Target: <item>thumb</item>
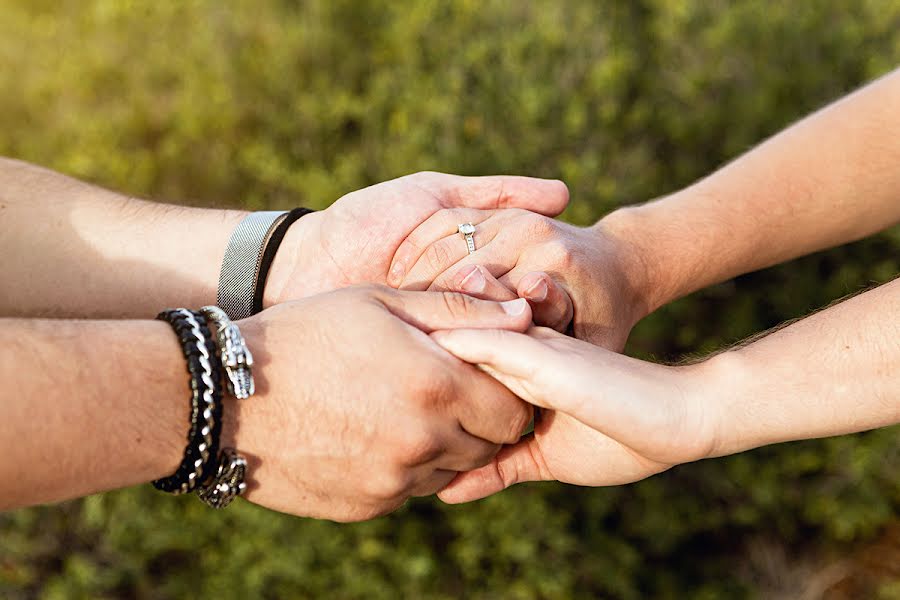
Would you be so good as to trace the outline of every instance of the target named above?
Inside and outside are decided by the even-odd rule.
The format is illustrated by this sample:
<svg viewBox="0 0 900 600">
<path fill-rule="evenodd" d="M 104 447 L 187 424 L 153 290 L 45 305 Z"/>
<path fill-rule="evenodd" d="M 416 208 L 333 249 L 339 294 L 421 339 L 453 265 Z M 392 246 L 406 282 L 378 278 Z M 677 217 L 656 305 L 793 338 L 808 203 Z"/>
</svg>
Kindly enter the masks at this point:
<svg viewBox="0 0 900 600">
<path fill-rule="evenodd" d="M 574 313 L 573 303 L 569 294 L 547 274 L 542 272 L 535 272 L 527 274 L 515 285 L 519 296 L 527 299 L 532 307 L 535 323 L 564 333 L 571 323 Z"/>
<path fill-rule="evenodd" d="M 470 177 L 454 175 L 444 175 L 449 178 L 448 188 L 454 190 L 453 201 L 444 208 L 459 207 L 486 209 L 517 208 L 528 210 L 552 217 L 561 213 L 568 206 L 569 196 L 568 189 L 565 183 L 561 181 L 509 175 Z"/>
<path fill-rule="evenodd" d="M 495 302 L 477 299 L 460 293 L 442 292 L 417 292 L 385 290 L 378 296 L 382 303 L 392 314 L 427 333 L 444 329 L 466 328 L 477 329 L 502 329 L 516 331 L 525 331 L 531 326 L 532 316 L 530 308 L 524 298 L 502 302 Z"/>
<path fill-rule="evenodd" d="M 520 398 L 541 407 L 554 408 L 548 401 L 558 395 L 565 382 L 551 382 L 552 374 L 568 372 L 560 354 L 535 337 L 547 329 L 533 328 L 530 336 L 512 331 L 463 329 L 435 332 L 431 336 L 436 343 L 463 361 L 478 365 Z"/>
<path fill-rule="evenodd" d="M 477 469 L 459 474 L 442 490 L 437 495 L 443 501 L 450 504 L 464 503 L 489 496 L 521 482 L 549 480 L 555 479 L 544 462 L 539 446 L 532 434 L 513 445 L 504 447 L 490 463 Z"/>
</svg>

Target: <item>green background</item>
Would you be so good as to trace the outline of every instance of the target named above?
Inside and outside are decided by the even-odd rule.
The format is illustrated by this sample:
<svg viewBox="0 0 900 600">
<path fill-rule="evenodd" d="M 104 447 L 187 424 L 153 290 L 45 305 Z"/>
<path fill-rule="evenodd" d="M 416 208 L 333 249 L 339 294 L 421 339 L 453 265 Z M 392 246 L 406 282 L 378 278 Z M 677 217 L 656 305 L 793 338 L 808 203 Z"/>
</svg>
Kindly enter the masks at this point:
<svg viewBox="0 0 900 600">
<path fill-rule="evenodd" d="M 563 178 L 573 194 L 566 219 L 587 224 L 617 206 L 663 195 L 709 172 L 810 111 L 900 63 L 900 3 L 890 0 L 793 2 L 644 0 L 629 2 L 502 2 L 212 1 L 157 2 L 0 0 L 0 154 L 29 160 L 136 195 L 194 204 L 262 207 L 325 206 L 349 190 L 426 168 L 466 174 L 516 173 Z M 456 598 L 794 598 L 809 590 L 830 589 L 830 597 L 900 598 L 900 552 L 876 569 L 858 557 L 893 541 L 900 501 L 900 447 L 897 428 L 859 435 L 766 448 L 729 458 L 687 465 L 632 486 L 591 490 L 553 484 L 526 484 L 476 504 L 452 507 L 428 499 L 415 501 L 394 515 L 365 524 L 340 525 L 279 515 L 242 502 L 219 514 L 190 498 L 172 499 L 146 487 L 0 515 L 0 595 L 4 598 Z M 665 308 L 637 326 L 629 352 L 666 361 L 704 353 L 895 275 L 900 269 L 900 232 L 896 231 L 715 286 Z"/>
</svg>

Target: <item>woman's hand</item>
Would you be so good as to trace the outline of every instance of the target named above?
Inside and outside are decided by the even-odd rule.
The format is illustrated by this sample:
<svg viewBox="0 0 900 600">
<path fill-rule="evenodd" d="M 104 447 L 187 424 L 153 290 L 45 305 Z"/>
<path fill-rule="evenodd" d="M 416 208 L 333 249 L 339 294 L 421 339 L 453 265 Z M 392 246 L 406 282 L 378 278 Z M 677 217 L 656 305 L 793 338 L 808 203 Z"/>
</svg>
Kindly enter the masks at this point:
<svg viewBox="0 0 900 600">
<path fill-rule="evenodd" d="M 581 228 L 524 210 L 480 210 L 464 208 L 452 208 L 437 212 L 412 231 L 396 250 L 387 283 L 401 289 L 419 290 L 460 291 L 483 299 L 502 300 L 523 297 L 531 301 L 536 323 L 564 332 L 572 323 L 576 337 L 615 350 L 622 350 L 632 326 L 650 310 L 643 299 L 645 269 L 628 235 L 623 234 L 607 217 L 591 228 Z M 474 237 L 476 251 L 469 255 L 457 228 L 462 222 L 476 225 Z"/>
<path fill-rule="evenodd" d="M 521 481 L 554 480 L 580 485 L 601 486 L 633 482 L 665 470 L 677 464 L 707 457 L 715 445 L 716 413 L 702 401 L 703 365 L 671 367 L 635 360 L 543 328 L 533 328 L 526 334 L 494 330 L 457 330 L 432 333 L 432 338 L 452 354 L 485 370 L 521 398 L 545 409 L 536 424 L 534 433 L 500 452 L 490 465 L 460 475 L 438 495 L 447 502 L 465 502 L 490 495 Z"/>
</svg>

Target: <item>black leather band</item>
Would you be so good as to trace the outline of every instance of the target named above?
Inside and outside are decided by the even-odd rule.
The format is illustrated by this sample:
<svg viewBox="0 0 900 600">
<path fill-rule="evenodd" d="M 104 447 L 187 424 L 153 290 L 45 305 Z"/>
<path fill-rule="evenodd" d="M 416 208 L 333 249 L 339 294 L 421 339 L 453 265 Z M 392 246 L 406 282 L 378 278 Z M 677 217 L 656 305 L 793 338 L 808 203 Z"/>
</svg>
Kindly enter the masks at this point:
<svg viewBox="0 0 900 600">
<path fill-rule="evenodd" d="M 222 423 L 222 368 L 214 340 L 201 313 L 184 309 L 175 309 L 161 312 L 156 318 L 170 323 L 178 338 L 190 374 L 191 406 L 190 422 L 187 437 L 187 443 L 181 464 L 172 475 L 153 481 L 153 485 L 159 490 L 176 494 L 188 493 L 217 470 L 219 441 Z M 203 363 L 208 360 L 208 367 Z"/>
<path fill-rule="evenodd" d="M 279 247 L 291 225 L 302 217 L 316 211 L 303 207 L 291 210 L 280 222 L 270 236 L 261 259 L 253 299 L 252 314 L 257 314 L 263 310 L 263 297 L 268 274 Z"/>
</svg>

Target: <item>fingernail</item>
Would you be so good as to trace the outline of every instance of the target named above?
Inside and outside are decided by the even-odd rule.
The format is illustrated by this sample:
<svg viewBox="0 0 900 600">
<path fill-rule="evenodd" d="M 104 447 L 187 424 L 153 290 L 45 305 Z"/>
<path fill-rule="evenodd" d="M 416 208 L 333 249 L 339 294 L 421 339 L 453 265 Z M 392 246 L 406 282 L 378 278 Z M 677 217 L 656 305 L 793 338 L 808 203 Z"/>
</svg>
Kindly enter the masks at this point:
<svg viewBox="0 0 900 600">
<path fill-rule="evenodd" d="M 511 316 L 517 316 L 523 313 L 527 304 L 525 299 L 520 298 L 514 300 L 502 302 L 501 305 L 504 311 Z"/>
<path fill-rule="evenodd" d="M 486 285 L 486 280 L 480 268 L 476 266 L 472 266 L 471 270 L 468 274 L 464 276 L 460 283 L 461 290 L 472 293 L 479 293 L 483 291 Z"/>
<path fill-rule="evenodd" d="M 544 279 L 540 279 L 525 291 L 525 296 L 530 300 L 537 302 L 541 302 L 545 300 L 548 294 L 548 285 Z"/>
<path fill-rule="evenodd" d="M 394 284 L 398 284 L 402 281 L 405 274 L 405 269 L 403 264 L 401 261 L 397 261 L 390 267 L 389 278 L 390 282 Z"/>
</svg>

